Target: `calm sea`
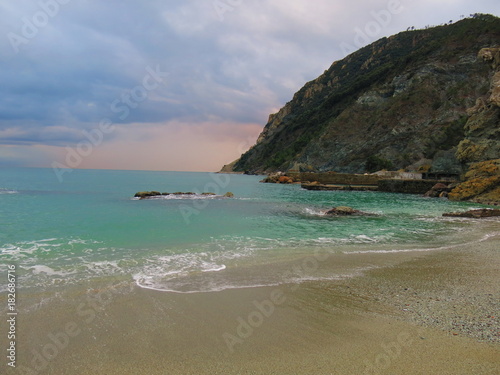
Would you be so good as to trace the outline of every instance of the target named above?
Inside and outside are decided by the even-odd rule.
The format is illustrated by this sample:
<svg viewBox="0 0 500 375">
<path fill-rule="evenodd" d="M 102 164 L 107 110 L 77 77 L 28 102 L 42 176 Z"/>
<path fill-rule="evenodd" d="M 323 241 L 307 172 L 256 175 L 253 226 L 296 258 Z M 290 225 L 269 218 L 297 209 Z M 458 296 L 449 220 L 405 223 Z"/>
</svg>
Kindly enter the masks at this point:
<svg viewBox="0 0 500 375">
<path fill-rule="evenodd" d="M 466 229 L 466 221 L 441 218 L 443 212 L 462 210 L 474 205 L 411 195 L 364 192 L 314 192 L 302 190 L 298 185 L 261 184 L 259 176 L 229 175 L 203 173 L 91 170 L 76 170 L 65 174 L 61 183 L 51 169 L 0 169 L 0 272 L 6 271 L 9 264 L 16 264 L 19 277 L 18 288 L 50 288 L 76 284 L 84 280 L 119 276 L 134 282 L 141 287 L 165 291 L 188 292 L 223 290 L 229 288 L 266 285 L 288 281 L 269 272 L 259 273 L 254 270 L 268 268 L 275 262 L 314 252 L 399 251 L 417 246 L 422 249 L 445 246 L 454 239 L 453 234 Z M 155 189 L 161 192 L 213 192 L 216 196 L 167 196 L 163 199 L 139 200 L 133 198 L 135 192 Z M 323 211 L 335 206 L 350 206 L 374 215 L 367 216 L 330 218 L 322 215 Z M 235 194 L 234 198 L 226 198 L 221 195 L 229 191 Z M 249 270 L 235 274 L 235 270 Z"/>
</svg>

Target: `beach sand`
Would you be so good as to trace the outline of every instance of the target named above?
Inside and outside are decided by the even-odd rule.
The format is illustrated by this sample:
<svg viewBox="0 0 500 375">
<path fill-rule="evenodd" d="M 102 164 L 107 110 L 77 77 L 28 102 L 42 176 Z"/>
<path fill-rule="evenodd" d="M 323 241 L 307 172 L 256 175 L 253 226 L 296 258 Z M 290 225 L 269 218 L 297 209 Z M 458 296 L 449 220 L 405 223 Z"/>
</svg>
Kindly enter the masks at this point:
<svg viewBox="0 0 500 375">
<path fill-rule="evenodd" d="M 42 294 L 19 293 L 19 313 L 17 325 L 17 369 L 7 368 L 6 374 L 121 374 L 281 374 L 468 374 L 500 374 L 500 233 L 486 237 L 480 234 L 466 244 L 432 251 L 366 254 L 333 254 L 319 265 L 321 272 L 355 263 L 364 272 L 335 280 L 313 280 L 300 283 L 255 288 L 235 289 L 209 293 L 176 294 L 138 288 L 127 279 L 104 280 Z M 498 229 L 499 221 L 489 220 L 480 226 L 488 234 Z M 7 347 L 6 338 L 1 337 L 2 348 Z"/>
</svg>

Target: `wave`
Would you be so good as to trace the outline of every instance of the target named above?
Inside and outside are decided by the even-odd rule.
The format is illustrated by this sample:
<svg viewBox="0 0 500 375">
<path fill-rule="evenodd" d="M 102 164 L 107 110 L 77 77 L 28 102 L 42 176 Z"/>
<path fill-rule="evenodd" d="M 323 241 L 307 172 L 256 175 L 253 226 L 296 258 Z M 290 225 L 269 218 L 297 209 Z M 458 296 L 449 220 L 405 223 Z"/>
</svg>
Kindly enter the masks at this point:
<svg viewBox="0 0 500 375">
<path fill-rule="evenodd" d="M 63 248 L 70 253 L 74 246 L 81 245 L 87 246 L 100 243 L 101 242 L 90 240 L 86 240 L 75 238 L 67 239 L 49 238 L 45 239 L 30 241 L 22 241 L 3 245 L 0 249 L 0 259 L 8 257 L 12 260 L 33 259 L 33 255 L 38 254 L 49 253 L 63 255 L 64 251 L 57 252 L 54 250 Z"/>
<path fill-rule="evenodd" d="M 15 190 L 6 189 L 2 188 L 0 188 L 0 195 L 5 194 L 18 194 L 19 192 Z"/>
<path fill-rule="evenodd" d="M 454 249 L 458 247 L 468 246 L 472 246 L 482 242 L 488 241 L 489 239 L 500 236 L 500 232 L 494 232 L 486 234 L 481 238 L 474 241 L 465 242 L 461 242 L 449 245 L 432 247 L 422 248 L 398 249 L 392 249 L 370 250 L 359 250 L 343 252 L 345 254 L 368 254 L 366 253 L 375 254 L 400 253 L 407 252 L 424 252 L 444 250 L 449 250 Z"/>
<path fill-rule="evenodd" d="M 231 269 L 222 268 L 189 275 L 178 275 L 173 277 L 163 278 L 146 278 L 139 274 L 134 276 L 134 281 L 138 287 L 157 291 L 181 294 L 186 294 L 220 292 L 225 290 L 257 288 L 266 287 L 275 287 L 287 285 L 296 285 L 313 281 L 335 281 L 358 276 L 364 273 L 366 270 L 374 268 L 373 266 L 367 267 L 358 267 L 351 270 L 335 274 L 328 273 L 328 274 L 319 275 L 309 272 L 305 268 L 298 271 L 294 268 L 283 268 L 283 265 L 278 265 L 271 267 L 275 270 L 281 269 L 281 271 L 260 273 L 259 265 L 257 268 Z M 301 267 L 298 262 L 294 265 Z"/>
<path fill-rule="evenodd" d="M 138 272 L 132 276 L 138 286 L 150 289 L 161 289 L 170 284 L 175 283 L 179 284 L 179 279 L 196 276 L 204 273 L 219 272 L 225 270 L 226 266 L 217 254 L 203 253 L 194 253 L 176 254 L 164 256 L 156 256 L 147 260 L 147 264 Z"/>
<path fill-rule="evenodd" d="M 32 273 L 36 275 L 41 274 L 45 274 L 49 276 L 67 276 L 76 273 L 75 271 L 69 272 L 62 271 L 58 271 L 52 268 L 45 265 L 37 265 L 27 268 L 32 271 Z"/>
<path fill-rule="evenodd" d="M 10 263 L 18 264 L 19 286 L 25 288 L 70 285 L 94 278 L 118 277 L 128 279 L 140 288 L 167 292 L 184 293 L 209 292 L 231 289 L 299 283 L 310 280 L 332 280 L 353 276 L 352 272 L 344 274 L 319 274 L 311 273 L 281 277 L 274 267 L 318 251 L 322 254 L 380 254 L 404 252 L 420 252 L 452 249 L 459 246 L 472 245 L 500 235 L 493 231 L 473 241 L 474 236 L 465 236 L 440 238 L 420 247 L 394 238 L 394 232 L 375 235 L 356 234 L 343 238 L 318 237 L 309 239 L 293 238 L 280 239 L 252 236 L 228 236 L 221 238 L 213 238 L 208 242 L 161 249 L 125 249 L 112 247 L 97 241 L 74 238 L 67 239 L 53 238 L 9 244 L 0 248 L 0 272 Z M 467 243 L 462 240 L 467 237 Z"/>
</svg>

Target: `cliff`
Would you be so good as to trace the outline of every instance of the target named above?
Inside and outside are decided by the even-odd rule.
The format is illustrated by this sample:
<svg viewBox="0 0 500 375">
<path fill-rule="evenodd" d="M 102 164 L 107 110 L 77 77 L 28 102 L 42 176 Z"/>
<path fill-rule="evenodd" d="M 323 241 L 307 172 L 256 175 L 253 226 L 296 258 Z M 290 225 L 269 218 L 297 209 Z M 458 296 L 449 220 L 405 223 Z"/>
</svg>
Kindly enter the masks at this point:
<svg viewBox="0 0 500 375">
<path fill-rule="evenodd" d="M 453 24 L 426 29 L 403 32 L 391 37 L 382 39 L 336 62 L 318 78 L 305 84 L 279 112 L 271 115 L 255 145 L 229 168 L 233 171 L 246 171 L 254 173 L 294 170 L 304 171 L 362 173 L 385 169 L 460 174 L 465 173 L 471 164 L 499 158 L 500 75 L 497 71 L 500 64 L 500 54 L 497 48 L 500 44 L 500 19 L 489 15 L 476 15 Z"/>
</svg>

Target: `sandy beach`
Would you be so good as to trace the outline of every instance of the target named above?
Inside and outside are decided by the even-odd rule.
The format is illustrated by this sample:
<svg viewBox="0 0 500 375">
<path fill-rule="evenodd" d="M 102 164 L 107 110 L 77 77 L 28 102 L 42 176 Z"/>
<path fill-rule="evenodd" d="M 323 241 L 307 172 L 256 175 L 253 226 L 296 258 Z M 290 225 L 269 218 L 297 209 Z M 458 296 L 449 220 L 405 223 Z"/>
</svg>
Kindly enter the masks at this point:
<svg viewBox="0 0 500 375">
<path fill-rule="evenodd" d="M 110 280 L 39 294 L 33 292 L 19 293 L 19 306 L 16 369 L 7 368 L 6 374 L 321 374 L 498 374 L 500 370 L 500 275 L 500 234 L 494 232 L 500 223 L 493 219 L 475 225 L 478 230 L 465 244 L 433 251 L 422 251 L 334 254 L 318 263 L 318 272 L 351 267 L 353 263 L 365 270 L 351 277 L 247 289 L 235 289 L 209 293 L 176 294 L 138 288 L 126 278 Z M 311 258 L 304 257 L 300 264 L 306 265 Z M 7 346 L 6 339 L 2 337 L 2 346 Z"/>
</svg>

